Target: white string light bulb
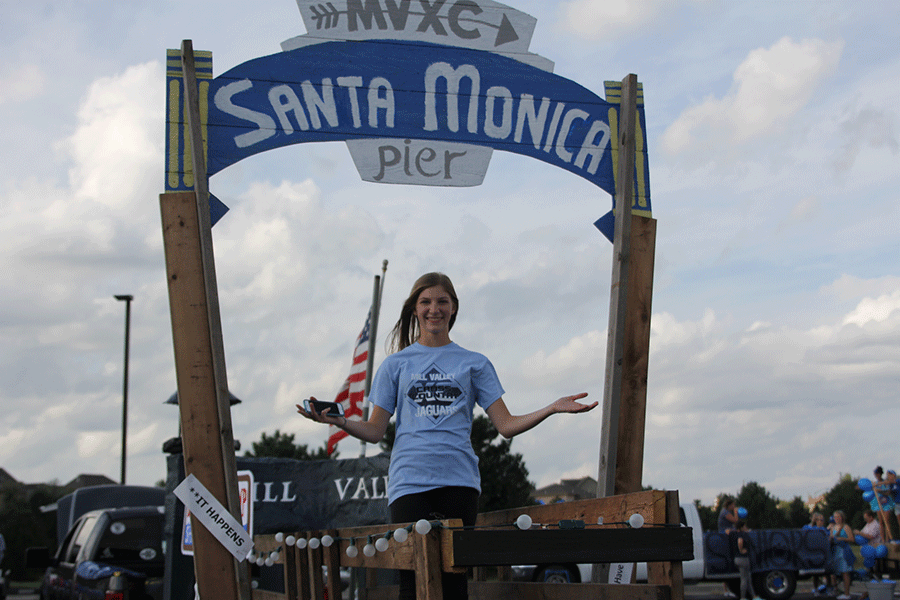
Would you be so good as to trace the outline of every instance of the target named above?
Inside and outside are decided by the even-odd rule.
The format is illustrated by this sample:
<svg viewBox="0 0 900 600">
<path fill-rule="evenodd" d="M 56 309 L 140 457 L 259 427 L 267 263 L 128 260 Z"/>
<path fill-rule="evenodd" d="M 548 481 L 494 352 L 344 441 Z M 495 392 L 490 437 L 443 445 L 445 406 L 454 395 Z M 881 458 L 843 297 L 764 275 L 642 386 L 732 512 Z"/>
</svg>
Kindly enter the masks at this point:
<svg viewBox="0 0 900 600">
<path fill-rule="evenodd" d="M 516 523 L 517 527 L 521 530 L 526 530 L 530 529 L 533 523 L 532 518 L 527 514 L 522 514 L 517 518 Z"/>
<path fill-rule="evenodd" d="M 321 539 L 321 545 L 327 548 L 331 546 L 334 542 L 334 538 L 332 536 L 328 535 L 324 535 Z"/>
<path fill-rule="evenodd" d="M 425 519 L 421 519 L 415 523 L 415 531 L 421 535 L 427 535 L 431 531 L 432 527 L 430 522 Z"/>
<path fill-rule="evenodd" d="M 635 529 L 640 528 L 644 525 L 645 521 L 643 516 L 639 513 L 635 513 L 630 516 L 628 520 L 630 526 Z"/>
<path fill-rule="evenodd" d="M 358 556 L 358 548 L 354 545 L 351 544 L 346 550 L 346 555 L 350 558 L 354 558 Z"/>
<path fill-rule="evenodd" d="M 314 550 L 318 548 L 320 545 L 320 540 L 314 537 L 310 539 L 308 544 L 310 549 Z"/>
<path fill-rule="evenodd" d="M 405 528 L 399 528 L 394 531 L 393 536 L 394 540 L 400 543 L 404 543 L 408 538 L 409 531 Z"/>
<path fill-rule="evenodd" d="M 290 535 L 285 538 L 285 543 L 289 546 L 293 546 L 297 543 L 297 539 L 292 535 Z"/>
<path fill-rule="evenodd" d="M 382 552 L 386 551 L 388 549 L 389 545 L 388 539 L 383 537 L 379 537 L 375 542 L 374 546 L 377 551 Z"/>
<path fill-rule="evenodd" d="M 374 545 L 368 542 L 364 547 L 363 552 L 366 557 L 373 557 L 376 553 L 376 549 Z"/>
<path fill-rule="evenodd" d="M 278 551 L 274 551 L 270 554 L 270 558 L 274 561 L 272 562 L 277 562 L 280 558 L 280 554 Z"/>
<path fill-rule="evenodd" d="M 281 532 L 279 532 L 275 534 L 275 541 L 279 543 L 283 542 L 284 538 L 284 534 Z"/>
<path fill-rule="evenodd" d="M 300 538 L 296 540 L 296 548 L 302 550 L 306 548 L 308 544 L 308 541 L 304 538 Z"/>
<path fill-rule="evenodd" d="M 264 561 L 264 565 L 268 567 L 270 567 L 274 565 L 274 562 L 271 557 L 267 557 Z"/>
</svg>

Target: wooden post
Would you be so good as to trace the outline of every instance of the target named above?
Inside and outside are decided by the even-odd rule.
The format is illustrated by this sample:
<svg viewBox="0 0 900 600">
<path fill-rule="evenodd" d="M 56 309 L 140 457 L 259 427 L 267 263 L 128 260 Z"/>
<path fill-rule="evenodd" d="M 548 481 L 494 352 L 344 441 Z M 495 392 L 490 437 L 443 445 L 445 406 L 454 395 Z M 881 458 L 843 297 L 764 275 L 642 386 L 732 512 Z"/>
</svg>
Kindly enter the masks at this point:
<svg viewBox="0 0 900 600">
<path fill-rule="evenodd" d="M 189 39 L 182 43 L 182 61 L 194 180 L 194 192 L 168 193 L 160 196 L 168 282 L 186 474 L 194 474 L 229 511 L 239 521 L 240 511 L 229 400 L 213 253 L 206 169 L 199 96 L 192 45 Z M 196 580 L 201 597 L 228 600 L 250 600 L 250 587 L 246 569 L 195 519 L 193 528 L 195 549 L 194 559 Z"/>
<path fill-rule="evenodd" d="M 647 380 L 648 374 L 652 296 L 655 255 L 656 219 L 633 215 L 631 219 L 631 258 L 629 266 L 627 301 L 628 305 L 625 315 L 623 358 L 621 368 L 621 389 L 614 494 L 641 492 L 646 413 Z"/>
<path fill-rule="evenodd" d="M 208 325 L 206 289 L 203 283 L 203 264 L 200 248 L 200 237 L 195 196 L 192 191 L 161 194 L 160 200 L 179 402 L 184 460 L 186 474 L 194 474 L 221 503 L 226 498 L 223 455 L 219 432 L 222 428 L 217 405 L 210 333 Z M 239 597 L 235 559 L 226 548 L 215 539 L 211 533 L 192 516 L 195 573 L 201 597 L 235 600 Z"/>
<path fill-rule="evenodd" d="M 614 211 L 615 223 L 611 291 L 601 437 L 601 444 L 598 473 L 598 498 L 615 494 L 615 473 L 616 469 L 623 368 L 626 333 L 626 314 L 629 309 L 629 284 L 631 253 L 631 237 L 633 193 L 637 78 L 633 73 L 622 80 L 622 91 L 619 115 L 618 148 L 618 165 L 616 199 Z"/>
</svg>

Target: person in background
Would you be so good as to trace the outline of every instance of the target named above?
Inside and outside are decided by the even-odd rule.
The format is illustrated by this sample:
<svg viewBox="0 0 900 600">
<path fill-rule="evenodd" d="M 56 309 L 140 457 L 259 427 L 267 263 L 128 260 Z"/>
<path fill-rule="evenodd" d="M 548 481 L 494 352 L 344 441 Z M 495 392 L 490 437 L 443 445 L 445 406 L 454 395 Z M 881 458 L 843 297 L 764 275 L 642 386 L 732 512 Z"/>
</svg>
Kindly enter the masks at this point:
<svg viewBox="0 0 900 600">
<path fill-rule="evenodd" d="M 898 482 L 897 475 L 894 470 L 887 470 L 885 477 L 886 481 L 889 485 L 891 499 L 893 500 L 894 505 L 893 509 L 895 517 L 900 525 L 900 482 Z M 896 538 L 890 536 L 891 532 L 887 532 L 891 543 L 899 543 Z"/>
<path fill-rule="evenodd" d="M 870 507 L 872 511 L 876 513 L 882 527 L 882 532 L 885 539 L 893 539 L 889 519 L 889 515 L 894 509 L 894 502 L 890 483 L 883 478 L 884 471 L 881 466 L 876 466 L 873 472 L 875 479 L 872 483 L 872 489 L 874 496 L 870 502 Z"/>
<path fill-rule="evenodd" d="M 737 508 L 735 500 L 729 497 L 722 498 L 722 508 L 718 516 L 717 524 L 718 532 L 728 534 L 732 530 L 739 519 L 737 512 Z M 736 595 L 730 590 L 727 582 L 723 582 L 724 595 L 728 597 L 733 597 Z"/>
<path fill-rule="evenodd" d="M 843 510 L 838 510 L 833 513 L 834 524 L 829 527 L 832 544 L 832 585 L 837 591 L 838 587 L 837 576 L 841 577 L 844 584 L 844 594 L 838 595 L 837 600 L 851 600 L 850 591 L 852 566 L 848 563 L 845 552 L 845 548 L 849 548 L 849 543 L 853 538 L 852 530 L 846 522 L 846 516 Z"/>
<path fill-rule="evenodd" d="M 449 334 L 458 314 L 459 301 L 452 282 L 443 273 L 427 273 L 415 282 L 391 335 L 393 353 L 386 357 L 373 379 L 369 398 L 373 405 L 368 421 L 354 420 L 307 411 L 297 404 L 298 413 L 311 420 L 338 426 L 351 435 L 370 443 L 377 443 L 384 437 L 391 416 L 396 416 L 396 433 L 390 461 L 388 495 L 392 523 L 459 518 L 465 526 L 475 526 L 480 488 L 478 461 L 470 442 L 474 407 L 480 405 L 501 435 L 507 439 L 529 430 L 554 414 L 587 412 L 598 405 L 577 402 L 588 395 L 583 393 L 563 397 L 533 412 L 522 415 L 511 415 L 502 396 L 504 392 L 492 364 L 484 355 L 464 349 L 451 340 Z M 448 600 L 467 599 L 467 574 L 442 573 L 443 597 Z M 400 599 L 415 599 L 415 572 L 400 571 Z"/>
<path fill-rule="evenodd" d="M 729 539 L 733 556 L 733 560 L 740 573 L 740 596 L 741 600 L 748 600 L 755 598 L 753 593 L 750 576 L 750 542 L 749 529 L 743 520 L 738 519 L 729 533 Z"/>
<path fill-rule="evenodd" d="M 735 499 L 728 497 L 723 500 L 723 507 L 720 512 L 718 518 L 718 532 L 726 533 L 733 528 L 739 519 Z"/>
</svg>

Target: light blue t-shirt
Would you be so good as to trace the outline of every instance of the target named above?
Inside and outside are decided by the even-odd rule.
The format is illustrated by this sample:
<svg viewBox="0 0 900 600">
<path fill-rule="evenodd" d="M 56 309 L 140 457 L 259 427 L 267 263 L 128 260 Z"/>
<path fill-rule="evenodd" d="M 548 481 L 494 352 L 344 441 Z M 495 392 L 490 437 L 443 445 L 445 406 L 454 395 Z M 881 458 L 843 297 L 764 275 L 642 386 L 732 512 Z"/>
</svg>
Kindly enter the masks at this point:
<svg viewBox="0 0 900 600">
<path fill-rule="evenodd" d="M 390 462 L 388 492 L 389 503 L 404 495 L 447 486 L 464 486 L 480 490 L 478 460 L 471 446 L 471 430 L 475 403 L 486 409 L 505 393 L 492 364 L 484 355 L 466 350 L 454 343 L 434 348 L 416 343 L 385 358 L 374 378 L 370 392 L 370 400 L 377 406 L 396 416 L 396 435 Z"/>
</svg>

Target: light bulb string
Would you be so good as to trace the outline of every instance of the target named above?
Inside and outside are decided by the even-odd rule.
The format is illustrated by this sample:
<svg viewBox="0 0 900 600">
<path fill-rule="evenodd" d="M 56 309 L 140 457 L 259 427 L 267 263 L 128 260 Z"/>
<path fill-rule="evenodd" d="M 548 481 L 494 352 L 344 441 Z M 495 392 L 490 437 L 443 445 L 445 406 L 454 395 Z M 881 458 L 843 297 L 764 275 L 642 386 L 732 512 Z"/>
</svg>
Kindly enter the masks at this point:
<svg viewBox="0 0 900 600">
<path fill-rule="evenodd" d="M 513 528 L 528 530 L 534 529 L 545 530 L 556 528 L 574 530 L 608 528 L 618 527 L 635 528 L 629 521 L 602 522 L 595 524 L 586 523 L 577 519 L 564 525 L 564 521 L 553 523 L 529 523 L 527 527 L 520 526 L 518 522 L 514 522 L 497 525 L 466 525 L 454 526 L 445 524 L 439 520 L 429 521 L 422 519 L 428 526 L 429 530 L 444 529 L 454 531 L 466 531 Z M 355 546 L 356 542 L 361 536 L 351 537 L 333 536 L 329 534 L 318 537 L 295 536 L 289 535 L 286 539 L 283 533 L 277 533 L 275 539 L 279 541 L 286 540 L 287 546 L 297 546 L 301 550 L 312 546 L 315 550 L 320 544 L 329 548 L 335 542 L 350 542 L 350 546 Z M 417 523 L 411 523 L 403 527 L 388 530 L 383 533 L 375 533 L 364 536 L 369 544 L 373 544 L 378 538 L 389 540 L 400 530 L 405 530 L 408 534 L 415 530 Z M 672 523 L 642 523 L 640 527 L 669 528 L 679 528 L 684 525 Z M 269 556 L 276 554 L 280 555 L 285 546 L 279 546 L 276 550 L 269 552 Z M 322 543 L 325 538 L 329 538 L 327 544 Z M 247 558 L 256 554 L 252 552 Z M 302 546 L 297 543 L 303 541 Z"/>
</svg>

